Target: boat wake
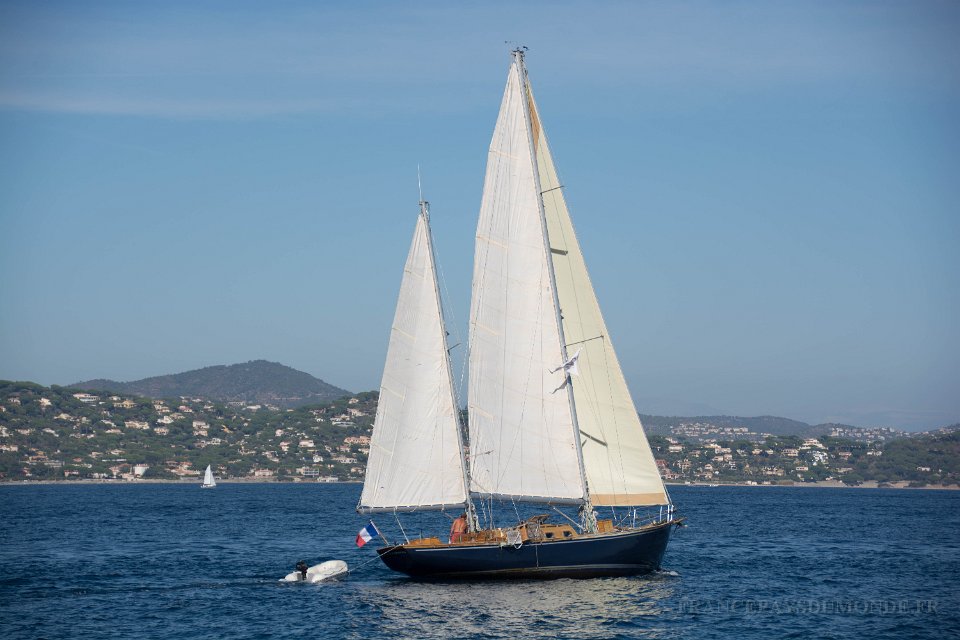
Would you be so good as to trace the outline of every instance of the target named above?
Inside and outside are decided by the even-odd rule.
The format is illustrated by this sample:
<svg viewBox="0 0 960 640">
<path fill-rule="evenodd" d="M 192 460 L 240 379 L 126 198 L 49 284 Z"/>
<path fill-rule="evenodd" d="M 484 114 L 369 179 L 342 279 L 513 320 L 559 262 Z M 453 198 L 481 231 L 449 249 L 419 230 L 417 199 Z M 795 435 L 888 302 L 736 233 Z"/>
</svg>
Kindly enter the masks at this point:
<svg viewBox="0 0 960 640">
<path fill-rule="evenodd" d="M 660 569 L 656 571 L 651 574 L 656 577 L 669 578 L 680 577 L 680 574 L 676 571 L 672 570 Z"/>
</svg>

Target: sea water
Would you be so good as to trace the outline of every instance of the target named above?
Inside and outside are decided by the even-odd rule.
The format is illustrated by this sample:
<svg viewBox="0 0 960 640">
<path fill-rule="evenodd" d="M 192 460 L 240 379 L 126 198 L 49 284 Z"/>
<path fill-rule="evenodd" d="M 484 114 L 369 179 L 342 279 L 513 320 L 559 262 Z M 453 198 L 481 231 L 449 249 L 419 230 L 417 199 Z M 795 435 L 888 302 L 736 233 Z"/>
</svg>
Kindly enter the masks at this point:
<svg viewBox="0 0 960 640">
<path fill-rule="evenodd" d="M 646 577 L 579 580 L 420 583 L 390 572 L 374 557 L 377 540 L 358 550 L 354 536 L 367 521 L 353 511 L 361 488 L 350 484 L 219 484 L 215 490 L 172 484 L 0 486 L 0 638 L 366 638 L 738 638 L 940 638 L 960 635 L 960 492 L 946 491 L 752 487 L 671 487 L 672 497 L 689 526 L 675 531 L 660 573 Z M 344 580 L 313 585 L 278 583 L 301 558 L 312 565 L 327 559 L 345 559 L 354 571 Z M 406 518 L 406 534 L 436 533 L 450 521 L 441 513 Z M 389 515 L 375 518 L 391 536 L 402 536 Z"/>
</svg>

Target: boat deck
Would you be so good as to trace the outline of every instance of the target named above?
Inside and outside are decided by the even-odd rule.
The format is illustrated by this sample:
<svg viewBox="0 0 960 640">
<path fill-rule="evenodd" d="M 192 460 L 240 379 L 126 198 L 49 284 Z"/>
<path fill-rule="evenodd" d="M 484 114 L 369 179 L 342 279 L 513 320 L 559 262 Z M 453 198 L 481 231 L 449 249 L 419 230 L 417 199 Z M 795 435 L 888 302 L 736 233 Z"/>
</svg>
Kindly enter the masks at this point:
<svg viewBox="0 0 960 640">
<path fill-rule="evenodd" d="M 535 516 L 513 527 L 486 529 L 471 533 L 464 533 L 457 542 L 446 542 L 435 536 L 415 539 L 396 546 L 411 548 L 465 547 L 489 544 L 498 546 L 539 542 L 584 539 L 621 532 L 625 533 L 660 526 L 665 523 L 652 523 L 643 527 L 631 528 L 616 527 L 611 519 L 597 520 L 598 529 L 596 533 L 590 534 L 580 533 L 570 524 L 556 524 L 543 522 L 547 516 Z"/>
</svg>

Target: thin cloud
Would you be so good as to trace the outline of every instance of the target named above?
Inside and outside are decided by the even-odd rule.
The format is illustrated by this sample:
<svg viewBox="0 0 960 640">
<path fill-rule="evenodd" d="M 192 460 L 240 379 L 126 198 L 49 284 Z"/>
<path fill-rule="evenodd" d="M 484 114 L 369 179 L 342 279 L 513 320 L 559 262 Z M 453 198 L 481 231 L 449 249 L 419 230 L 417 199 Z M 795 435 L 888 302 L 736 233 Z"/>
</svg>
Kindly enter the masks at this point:
<svg viewBox="0 0 960 640">
<path fill-rule="evenodd" d="M 380 10 L 354 11 L 341 8 L 295 6 L 284 12 L 242 10 L 227 13 L 192 7 L 167 12 L 160 9 L 44 12 L 27 8 L 0 29 L 0 107 L 7 109 L 180 118 L 255 118 L 306 113 L 391 109 L 458 110 L 484 103 L 491 84 L 500 84 L 508 47 L 502 40 L 522 33 L 540 84 L 573 87 L 607 86 L 626 93 L 662 88 L 761 90 L 787 85 L 878 83 L 905 88 L 918 85 L 955 91 L 960 73 L 960 48 L 939 24 L 957 20 L 954 10 L 938 21 L 935 12 L 887 6 L 713 4 L 673 5 L 604 4 L 587 8 L 577 4 L 553 3 L 511 8 L 511 33 L 503 34 L 503 6 L 381 5 Z"/>
<path fill-rule="evenodd" d="M 330 111 L 344 105 L 323 99 L 280 100 L 274 99 L 248 100 L 184 100 L 141 98 L 116 98 L 105 96 L 86 97 L 68 94 L 57 95 L 53 94 L 0 92 L 0 108 L 11 110 L 38 111 L 95 115 L 109 115 L 204 119 L 209 118 L 253 118 Z"/>
</svg>

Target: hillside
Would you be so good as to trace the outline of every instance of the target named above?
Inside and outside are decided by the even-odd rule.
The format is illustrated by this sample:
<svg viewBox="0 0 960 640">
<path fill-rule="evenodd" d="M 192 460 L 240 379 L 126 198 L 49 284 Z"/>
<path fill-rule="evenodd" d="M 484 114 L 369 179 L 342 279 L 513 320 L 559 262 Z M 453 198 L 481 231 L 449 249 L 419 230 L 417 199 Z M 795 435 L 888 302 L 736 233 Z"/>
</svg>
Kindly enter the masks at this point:
<svg viewBox="0 0 960 640">
<path fill-rule="evenodd" d="M 358 480 L 363 476 L 377 404 L 376 392 L 359 393 L 329 402 L 285 410 L 257 403 L 233 402 L 226 404 L 191 397 L 154 400 L 118 393 L 96 395 L 62 387 L 45 387 L 33 383 L 0 381 L 0 481 L 33 480 L 85 480 L 187 479 L 195 482 L 206 465 L 212 465 L 218 478 L 277 479 L 303 480 L 324 479 Z M 859 430 L 853 436 L 824 436 L 817 439 L 755 434 L 742 426 L 726 427 L 701 422 L 680 424 L 677 429 L 702 429 L 702 437 L 650 435 L 651 446 L 665 479 L 682 482 L 741 482 L 759 484 L 830 481 L 854 484 L 870 481 L 922 485 L 958 483 L 960 476 L 960 433 L 956 426 L 910 438 L 886 439 L 890 433 Z"/>
<path fill-rule="evenodd" d="M 281 364 L 262 360 L 257 360 L 240 364 L 212 366 L 176 374 L 152 377 L 132 382 L 121 382 L 104 379 L 98 379 L 75 383 L 68 387 L 81 390 L 131 394 L 152 398 L 197 397 L 220 402 L 241 402 L 269 404 L 284 408 L 291 408 L 330 401 L 348 395 L 348 391 L 329 384 L 306 373 Z"/>
<path fill-rule="evenodd" d="M 680 438 L 694 441 L 743 440 L 761 442 L 770 437 L 793 436 L 805 438 L 819 438 L 824 436 L 841 437 L 867 443 L 877 441 L 885 442 L 909 436 L 907 432 L 885 427 L 862 427 L 833 423 L 813 425 L 791 419 L 773 416 L 742 417 L 736 416 L 701 416 L 691 417 L 640 415 L 647 434 Z"/>
<path fill-rule="evenodd" d="M 702 416 L 690 417 L 641 415 L 641 420 L 648 433 L 669 435 L 672 428 L 685 424 L 702 423 L 731 428 L 746 428 L 749 432 L 777 435 L 792 435 L 813 437 L 829 433 L 828 425 L 812 426 L 804 422 L 775 416 L 742 417 L 736 416 Z"/>
<path fill-rule="evenodd" d="M 960 425 L 954 425 L 934 433 L 912 438 L 899 439 L 888 444 L 883 448 L 882 455 L 865 458 L 855 467 L 852 480 L 873 479 L 883 482 L 909 481 L 917 486 L 923 486 L 928 483 L 948 482 L 960 476 Z"/>
<path fill-rule="evenodd" d="M 342 480 L 359 479 L 363 474 L 378 394 L 369 392 L 290 410 L 271 410 L 257 404 L 235 406 L 197 399 L 152 400 L 121 394 L 99 396 L 62 387 L 45 387 L 27 382 L 0 381 L 0 480 L 34 479 L 197 478 L 206 465 L 212 465 L 218 477 L 299 478 L 335 477 Z"/>
</svg>

